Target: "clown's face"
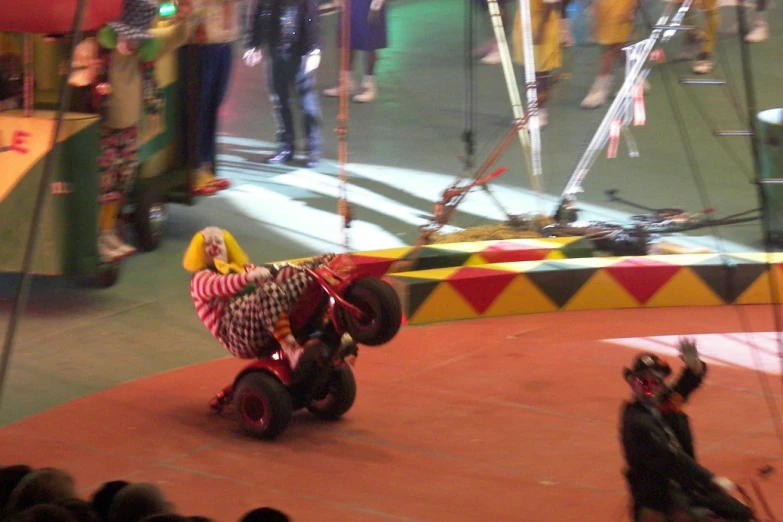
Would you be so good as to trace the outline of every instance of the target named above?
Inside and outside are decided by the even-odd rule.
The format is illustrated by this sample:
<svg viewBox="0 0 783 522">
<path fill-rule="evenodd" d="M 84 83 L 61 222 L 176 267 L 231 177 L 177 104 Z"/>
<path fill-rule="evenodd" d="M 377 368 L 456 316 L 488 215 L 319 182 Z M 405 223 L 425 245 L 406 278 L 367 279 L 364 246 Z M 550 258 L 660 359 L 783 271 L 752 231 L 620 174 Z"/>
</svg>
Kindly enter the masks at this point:
<svg viewBox="0 0 783 522">
<path fill-rule="evenodd" d="M 126 39 L 125 37 L 119 37 L 116 48 L 118 53 L 122 55 L 129 55 L 136 51 L 139 47 L 139 42 Z"/>
<path fill-rule="evenodd" d="M 201 232 L 205 239 L 204 249 L 207 261 L 213 264 L 215 260 L 220 260 L 224 262 L 228 262 L 226 245 L 225 244 L 224 235 L 221 229 L 217 227 L 208 227 Z"/>
</svg>

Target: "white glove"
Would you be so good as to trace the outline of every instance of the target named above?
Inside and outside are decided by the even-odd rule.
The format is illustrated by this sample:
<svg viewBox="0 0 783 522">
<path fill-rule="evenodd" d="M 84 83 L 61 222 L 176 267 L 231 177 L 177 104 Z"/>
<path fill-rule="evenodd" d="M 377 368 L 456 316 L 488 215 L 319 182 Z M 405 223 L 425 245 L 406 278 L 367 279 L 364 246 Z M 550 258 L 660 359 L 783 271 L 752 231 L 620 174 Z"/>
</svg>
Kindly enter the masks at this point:
<svg viewBox="0 0 783 522">
<path fill-rule="evenodd" d="M 321 59 L 321 55 L 320 50 L 316 50 L 307 54 L 304 58 L 304 68 L 303 72 L 306 75 L 314 71 L 319 67 Z"/>
<path fill-rule="evenodd" d="M 679 341 L 679 348 L 683 360 L 692 371 L 697 372 L 701 371 L 703 366 L 699 356 L 695 340 L 690 337 L 682 337 Z"/>
<path fill-rule="evenodd" d="M 373 11 L 378 11 L 382 8 L 385 1 L 386 0 L 372 0 L 370 6 L 370 10 Z"/>
<path fill-rule="evenodd" d="M 259 282 L 268 280 L 272 278 L 272 274 L 267 268 L 263 267 L 252 267 L 247 273 L 250 281 L 254 281 Z"/>
<path fill-rule="evenodd" d="M 719 487 L 728 492 L 733 492 L 737 489 L 735 484 L 731 480 L 726 477 L 718 476 L 712 478 L 712 482 Z"/>
<path fill-rule="evenodd" d="M 257 48 L 253 47 L 246 50 L 243 55 L 243 59 L 245 63 L 248 67 L 253 67 L 259 64 L 263 59 L 263 54 L 261 50 Z"/>
</svg>

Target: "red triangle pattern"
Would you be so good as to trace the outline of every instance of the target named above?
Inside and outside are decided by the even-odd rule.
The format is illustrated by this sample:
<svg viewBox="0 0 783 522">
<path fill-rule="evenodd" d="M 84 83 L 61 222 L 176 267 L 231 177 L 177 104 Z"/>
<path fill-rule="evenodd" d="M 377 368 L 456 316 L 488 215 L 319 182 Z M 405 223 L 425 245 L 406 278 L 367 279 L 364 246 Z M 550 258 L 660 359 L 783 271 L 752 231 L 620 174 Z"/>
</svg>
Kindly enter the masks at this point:
<svg viewBox="0 0 783 522">
<path fill-rule="evenodd" d="M 545 259 L 546 255 L 550 253 L 552 249 L 541 248 L 541 247 L 510 242 L 499 242 L 488 247 L 479 253 L 485 259 L 487 263 L 495 263 L 538 260 Z"/>
<path fill-rule="evenodd" d="M 645 303 L 669 281 L 681 268 L 680 266 L 672 265 L 658 261 L 641 258 L 629 258 L 603 269 L 612 277 L 632 296 L 641 304 Z"/>
<path fill-rule="evenodd" d="M 399 260 L 395 259 L 368 256 L 357 254 L 355 254 L 351 256 L 353 262 L 356 266 L 356 270 L 360 274 L 373 277 L 380 277 L 386 274 L 393 263 Z"/>
<path fill-rule="evenodd" d="M 461 295 L 470 303 L 479 314 L 483 314 L 495 300 L 500 293 L 504 290 L 517 275 L 517 273 L 473 267 L 462 267 L 450 276 L 446 281 Z"/>
</svg>

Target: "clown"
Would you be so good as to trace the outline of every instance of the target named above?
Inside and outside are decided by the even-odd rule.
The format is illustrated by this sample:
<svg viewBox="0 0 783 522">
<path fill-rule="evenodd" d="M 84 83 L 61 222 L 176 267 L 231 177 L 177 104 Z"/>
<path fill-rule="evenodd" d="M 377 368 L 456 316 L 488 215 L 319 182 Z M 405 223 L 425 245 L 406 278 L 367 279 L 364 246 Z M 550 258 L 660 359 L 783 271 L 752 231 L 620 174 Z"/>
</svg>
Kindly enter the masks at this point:
<svg viewBox="0 0 783 522">
<path fill-rule="evenodd" d="M 672 386 L 665 384 L 672 371 L 668 363 L 653 353 L 642 353 L 635 358 L 631 368 L 625 368 L 624 376 L 633 393 L 633 401 L 625 403 L 622 411 L 621 438 L 627 466 L 626 477 L 633 500 L 633 522 L 694 521 L 696 511 L 707 511 L 724 520 L 748 521 L 752 515 L 749 508 L 729 495 L 736 488 L 730 480 L 717 476 L 696 462 L 691 431 L 687 417 L 682 410 L 682 405 L 701 383 L 707 367 L 699 358 L 695 341 L 684 337 L 680 342 L 680 350 L 687 367 Z"/>
<path fill-rule="evenodd" d="M 192 274 L 190 292 L 199 317 L 212 334 L 233 356 L 244 359 L 265 357 L 274 352 L 272 338 L 278 342 L 288 359 L 292 369 L 296 368 L 309 343 L 302 347 L 297 343 L 290 328 L 289 315 L 294 305 L 311 281 L 310 276 L 299 267 L 315 268 L 328 263 L 337 257 L 333 254 L 319 256 L 295 265 L 287 264 L 273 270 L 250 264 L 248 257 L 228 231 L 215 227 L 207 227 L 193 237 L 183 259 L 183 267 Z M 336 267 L 338 272 L 350 270 L 350 266 Z"/>
<path fill-rule="evenodd" d="M 172 26 L 158 29 L 149 29 L 159 10 L 159 4 L 154 0 L 125 0 L 120 20 L 109 23 L 99 31 L 95 40 L 85 42 L 85 52 L 79 55 L 74 74 L 69 80 L 74 86 L 84 86 L 85 82 L 93 82 L 93 109 L 101 112 L 99 172 L 100 172 L 98 250 L 101 263 L 112 262 L 135 252 L 135 248 L 125 243 L 118 233 L 116 224 L 121 208 L 133 189 L 139 167 L 138 155 L 139 145 L 138 124 L 143 113 L 153 117 L 161 117 L 162 96 L 154 77 L 155 61 L 188 41 L 195 26 L 191 8 L 191 0 L 180 0 L 177 13 Z M 101 64 L 98 75 L 89 74 L 83 79 L 79 74 L 95 69 L 92 56 L 96 53 Z"/>
</svg>

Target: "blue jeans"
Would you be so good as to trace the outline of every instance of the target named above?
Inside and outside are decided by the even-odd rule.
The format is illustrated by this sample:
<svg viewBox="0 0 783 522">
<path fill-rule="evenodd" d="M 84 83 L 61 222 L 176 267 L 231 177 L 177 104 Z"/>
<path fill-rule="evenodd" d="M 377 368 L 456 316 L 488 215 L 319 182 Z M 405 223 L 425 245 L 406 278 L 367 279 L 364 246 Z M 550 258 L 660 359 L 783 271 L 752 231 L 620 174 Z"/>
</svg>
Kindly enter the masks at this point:
<svg viewBox="0 0 783 522">
<path fill-rule="evenodd" d="M 215 164 L 218 109 L 224 98 L 228 87 L 232 66 L 232 43 L 219 43 L 217 44 L 206 44 L 197 46 L 200 64 L 198 122 L 197 137 L 197 160 L 199 166 L 208 163 Z"/>
<path fill-rule="evenodd" d="M 321 116 L 319 97 L 316 88 L 316 70 L 305 75 L 303 71 L 304 58 L 296 53 L 289 53 L 276 50 L 270 50 L 271 56 L 267 63 L 267 78 L 270 100 L 273 106 L 276 125 L 276 136 L 279 148 L 295 151 L 295 134 L 291 102 L 291 89 L 295 89 L 300 105 L 306 135 L 307 153 L 313 155 L 320 155 L 322 143 L 320 126 Z"/>
</svg>

